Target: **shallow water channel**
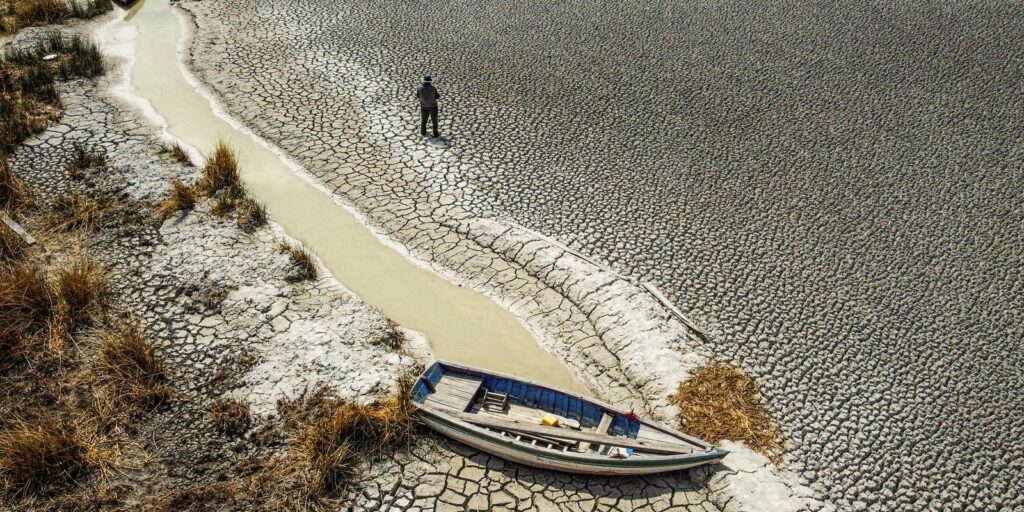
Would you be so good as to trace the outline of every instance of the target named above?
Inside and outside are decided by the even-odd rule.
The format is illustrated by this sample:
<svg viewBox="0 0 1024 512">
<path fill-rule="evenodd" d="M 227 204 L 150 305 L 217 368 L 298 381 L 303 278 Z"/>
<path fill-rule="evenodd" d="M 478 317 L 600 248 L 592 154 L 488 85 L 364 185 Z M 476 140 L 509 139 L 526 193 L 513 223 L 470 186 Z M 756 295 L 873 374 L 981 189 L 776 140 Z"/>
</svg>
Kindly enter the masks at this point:
<svg viewBox="0 0 1024 512">
<path fill-rule="evenodd" d="M 166 123 L 171 135 L 206 154 L 218 140 L 225 140 L 238 153 L 244 183 L 252 195 L 266 206 L 272 218 L 291 236 L 301 241 L 322 260 L 334 277 L 368 303 L 377 307 L 402 326 L 426 334 L 437 357 L 526 377 L 546 384 L 584 391 L 585 387 L 550 353 L 542 349 L 521 322 L 489 297 L 451 282 L 417 264 L 384 243 L 326 193 L 295 173 L 280 157 L 215 113 L 210 101 L 187 81 L 179 63 L 178 45 L 186 33 L 184 17 L 170 6 L 169 0 L 145 0 L 141 8 L 133 9 L 125 21 L 139 30 L 135 44 L 135 59 L 130 77 L 130 93 L 147 100 Z"/>
</svg>

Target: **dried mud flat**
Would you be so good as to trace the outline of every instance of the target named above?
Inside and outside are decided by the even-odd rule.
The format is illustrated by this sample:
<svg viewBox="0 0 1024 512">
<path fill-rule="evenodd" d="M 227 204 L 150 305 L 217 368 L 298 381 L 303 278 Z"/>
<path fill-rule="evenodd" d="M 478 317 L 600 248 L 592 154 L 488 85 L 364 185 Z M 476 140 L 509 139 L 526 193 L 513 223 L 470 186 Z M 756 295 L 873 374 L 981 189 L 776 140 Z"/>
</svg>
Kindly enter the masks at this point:
<svg viewBox="0 0 1024 512">
<path fill-rule="evenodd" d="M 123 509 L 215 506 L 197 499 L 218 499 L 216 483 L 235 479 L 255 460 L 282 447 L 266 443 L 257 427 L 244 437 L 225 436 L 210 422 L 210 404 L 223 397 L 239 397 L 252 405 L 259 425 L 272 420 L 278 398 L 295 396 L 323 383 L 347 398 L 365 399 L 391 392 L 395 377 L 415 366 L 414 357 L 371 342 L 389 328 L 386 319 L 328 276 L 317 280 L 295 279 L 293 267 L 275 245 L 285 235 L 273 223 L 246 234 L 231 220 L 212 215 L 208 198 L 189 212 L 154 221 L 154 205 L 168 194 L 172 179 L 195 182 L 197 170 L 171 160 L 156 127 L 110 89 L 126 63 L 113 60 L 100 80 L 61 83 L 62 119 L 26 141 L 11 157 L 12 166 L 44 203 L 67 192 L 115 198 L 118 213 L 81 239 L 89 251 L 112 272 L 122 306 L 139 314 L 169 370 L 175 395 L 170 405 L 137 425 L 144 460 L 133 460 L 101 489 L 116 494 L 103 508 Z M 385 208 L 389 196 L 373 193 L 379 186 L 353 175 L 365 200 L 372 219 L 418 255 L 432 259 L 439 270 L 492 295 L 523 317 L 547 348 L 558 355 L 602 397 L 665 419 L 672 415 L 666 399 L 674 385 L 710 356 L 697 342 L 698 337 L 633 282 L 590 263 L 532 233 L 498 221 L 461 215 L 449 195 L 432 192 L 430 180 L 416 182 L 417 201 L 402 200 L 403 208 Z M 734 445 L 737 454 L 724 466 L 658 476 L 628 479 L 575 477 L 514 466 L 426 433 L 410 450 L 374 463 L 342 503 L 359 510 L 745 510 L 755 503 L 816 510 L 824 506 L 791 475 L 779 474 L 762 458 Z M 109 164 L 73 177 L 63 171 L 77 144 L 103 151 Z M 20 510 L 48 506 L 44 500 L 15 503 Z M 99 21 L 73 27 L 78 32 L 95 33 Z M 392 217 L 381 222 L 380 213 L 390 209 Z"/>
<path fill-rule="evenodd" d="M 462 251 L 488 245 L 481 216 L 508 216 L 657 285 L 712 332 L 712 350 L 742 364 L 763 382 L 791 441 L 790 465 L 841 509 L 1003 510 L 1024 507 L 1021 483 L 1024 406 L 1021 372 L 1022 171 L 1024 162 L 1020 48 L 1024 40 L 1024 16 L 1019 5 L 998 3 L 873 5 L 637 4 L 519 2 L 514 6 L 447 2 L 429 4 L 219 0 L 182 3 L 197 16 L 192 66 L 224 101 L 227 110 L 300 161 L 308 171 L 367 214 L 369 221 L 428 261 L 469 274 Z M 453 148 L 431 146 L 415 136 L 411 90 L 422 71 L 441 78 L 443 130 L 455 136 Z M 591 382 L 644 382 L 633 375 L 593 376 Z M 609 358 L 600 368 L 615 368 L 616 349 L 581 361 Z M 581 358 L 552 349 L 571 364 Z"/>
</svg>

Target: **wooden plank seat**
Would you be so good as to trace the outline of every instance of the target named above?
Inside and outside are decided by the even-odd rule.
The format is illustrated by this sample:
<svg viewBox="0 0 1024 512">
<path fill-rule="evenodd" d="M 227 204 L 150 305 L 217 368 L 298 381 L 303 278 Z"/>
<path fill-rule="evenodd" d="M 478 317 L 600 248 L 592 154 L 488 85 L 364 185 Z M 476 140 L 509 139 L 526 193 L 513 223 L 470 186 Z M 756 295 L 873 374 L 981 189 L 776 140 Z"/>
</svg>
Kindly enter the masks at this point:
<svg viewBox="0 0 1024 512">
<path fill-rule="evenodd" d="M 434 392 L 427 396 L 423 403 L 429 405 L 443 408 L 459 412 L 465 411 L 476 396 L 482 384 L 482 378 L 474 376 L 452 375 L 445 375 L 435 387 Z"/>
</svg>

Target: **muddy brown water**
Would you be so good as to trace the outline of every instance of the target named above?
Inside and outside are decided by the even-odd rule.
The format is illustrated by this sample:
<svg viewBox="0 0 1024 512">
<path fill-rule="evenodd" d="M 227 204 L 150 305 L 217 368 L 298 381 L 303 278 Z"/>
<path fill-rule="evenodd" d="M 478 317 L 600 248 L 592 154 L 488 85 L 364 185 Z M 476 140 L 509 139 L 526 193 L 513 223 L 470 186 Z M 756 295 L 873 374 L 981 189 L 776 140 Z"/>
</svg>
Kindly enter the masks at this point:
<svg viewBox="0 0 1024 512">
<path fill-rule="evenodd" d="M 418 264 L 384 242 L 326 192 L 307 181 L 274 152 L 218 114 L 208 97 L 190 83 L 180 62 L 179 45 L 188 36 L 185 16 L 170 5 L 169 0 L 144 0 L 123 20 L 103 28 L 107 31 L 124 30 L 126 23 L 137 29 L 128 94 L 145 99 L 164 122 L 171 136 L 205 154 L 220 140 L 226 141 L 238 154 L 245 186 L 256 199 L 264 204 L 273 220 L 317 255 L 333 276 L 367 303 L 377 307 L 403 327 L 425 333 L 437 357 L 529 378 L 550 385 L 585 392 L 587 388 L 553 355 L 540 347 L 533 336 L 515 316 L 485 295 L 452 282 Z"/>
</svg>

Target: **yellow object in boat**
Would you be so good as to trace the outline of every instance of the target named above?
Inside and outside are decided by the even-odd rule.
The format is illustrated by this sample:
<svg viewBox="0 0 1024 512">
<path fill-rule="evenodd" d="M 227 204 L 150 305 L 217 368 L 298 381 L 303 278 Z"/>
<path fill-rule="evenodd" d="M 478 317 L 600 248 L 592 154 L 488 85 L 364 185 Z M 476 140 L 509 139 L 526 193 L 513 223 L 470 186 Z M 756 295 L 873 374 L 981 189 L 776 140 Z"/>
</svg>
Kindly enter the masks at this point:
<svg viewBox="0 0 1024 512">
<path fill-rule="evenodd" d="M 541 420 L 541 424 L 545 426 L 557 427 L 559 423 L 559 420 L 555 415 L 545 414 Z"/>
</svg>

